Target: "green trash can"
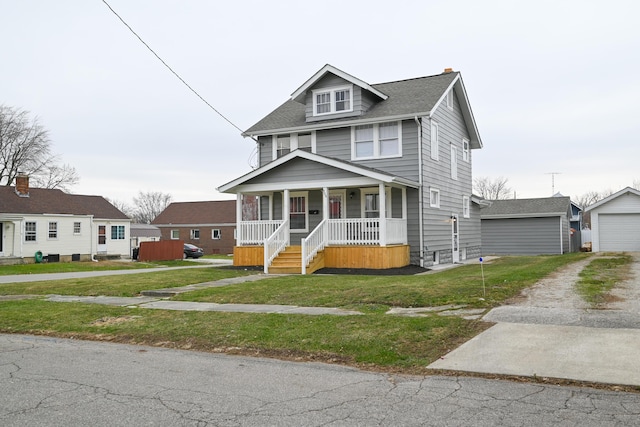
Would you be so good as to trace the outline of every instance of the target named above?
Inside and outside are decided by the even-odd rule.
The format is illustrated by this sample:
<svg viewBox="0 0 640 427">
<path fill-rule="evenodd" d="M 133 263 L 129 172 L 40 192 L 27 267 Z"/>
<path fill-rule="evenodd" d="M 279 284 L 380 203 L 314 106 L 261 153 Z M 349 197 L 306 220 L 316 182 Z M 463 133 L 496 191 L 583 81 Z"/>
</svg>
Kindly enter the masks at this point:
<svg viewBox="0 0 640 427">
<path fill-rule="evenodd" d="M 41 251 L 37 251 L 35 254 L 35 262 L 38 263 L 42 263 L 43 259 L 43 255 Z"/>
</svg>

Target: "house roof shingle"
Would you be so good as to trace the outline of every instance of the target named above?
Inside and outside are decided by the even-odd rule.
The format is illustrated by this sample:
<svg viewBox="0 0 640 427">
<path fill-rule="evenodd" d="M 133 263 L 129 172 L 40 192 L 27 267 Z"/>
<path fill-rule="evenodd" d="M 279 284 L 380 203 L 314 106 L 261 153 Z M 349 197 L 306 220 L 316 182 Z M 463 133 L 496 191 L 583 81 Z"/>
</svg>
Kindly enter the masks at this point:
<svg viewBox="0 0 640 427">
<path fill-rule="evenodd" d="M 236 219 L 236 200 L 226 200 L 224 201 L 208 201 L 186 202 L 176 202 L 172 203 L 151 222 L 151 224 L 158 225 L 201 224 L 212 224 L 235 223 Z"/>
<path fill-rule="evenodd" d="M 548 198 L 516 199 L 500 200 L 491 201 L 491 205 L 481 209 L 481 218 L 497 218 L 543 216 L 550 216 L 567 215 L 570 205 L 570 197 L 550 197 Z"/>
<path fill-rule="evenodd" d="M 5 214 L 60 214 L 83 215 L 91 215 L 95 218 L 120 220 L 129 219 L 126 215 L 101 196 L 92 196 L 69 194 L 57 189 L 29 188 L 29 197 L 22 197 L 17 194 L 14 186 L 0 186 L 0 213 Z"/>
<path fill-rule="evenodd" d="M 388 96 L 387 99 L 376 104 L 369 110 L 362 115 L 355 118 L 361 120 L 391 117 L 412 116 L 429 113 L 444 94 L 446 90 L 454 81 L 459 76 L 459 72 L 447 72 L 442 74 L 378 84 L 371 84 L 372 87 Z M 262 132 L 303 127 L 307 126 L 304 104 L 289 99 L 261 120 L 244 132 L 249 135 Z M 323 121 L 335 124 L 336 123 L 353 121 L 354 117 L 342 118 Z M 311 124 L 316 127 L 323 122 L 314 122 Z"/>
</svg>

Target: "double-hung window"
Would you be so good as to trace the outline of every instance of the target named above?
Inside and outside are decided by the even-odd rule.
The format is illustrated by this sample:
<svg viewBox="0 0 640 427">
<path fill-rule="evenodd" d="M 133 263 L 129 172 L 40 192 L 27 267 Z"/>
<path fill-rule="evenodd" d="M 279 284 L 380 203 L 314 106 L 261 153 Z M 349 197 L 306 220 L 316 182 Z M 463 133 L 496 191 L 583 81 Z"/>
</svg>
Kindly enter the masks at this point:
<svg viewBox="0 0 640 427">
<path fill-rule="evenodd" d="M 430 188 L 430 207 L 439 208 L 440 206 L 440 193 L 439 189 Z"/>
<path fill-rule="evenodd" d="M 81 222 L 74 222 L 74 225 L 73 232 L 76 236 L 77 235 L 81 233 Z"/>
<path fill-rule="evenodd" d="M 401 149 L 402 145 L 401 136 L 401 121 L 384 123 L 355 126 L 352 131 L 352 139 L 353 143 L 352 150 L 352 160 L 381 158 L 402 156 Z"/>
<path fill-rule="evenodd" d="M 463 196 L 463 203 L 462 210 L 464 219 L 465 218 L 470 218 L 470 198 L 467 196 Z"/>
<path fill-rule="evenodd" d="M 465 138 L 465 139 L 462 140 L 462 156 L 464 161 L 469 162 L 469 140 Z"/>
<path fill-rule="evenodd" d="M 26 223 L 25 221 L 25 232 L 24 236 L 25 242 L 36 241 L 36 222 L 27 221 Z"/>
<path fill-rule="evenodd" d="M 57 239 L 58 235 L 58 223 L 56 222 L 49 222 L 48 238 L 51 239 Z"/>
<path fill-rule="evenodd" d="M 278 135 L 276 139 L 276 158 L 280 158 L 291 151 L 291 140 L 290 135 Z"/>
<path fill-rule="evenodd" d="M 200 230 L 198 229 L 191 229 L 190 232 L 190 239 L 195 240 L 199 240 L 200 236 Z"/>
<path fill-rule="evenodd" d="M 313 91 L 313 115 L 315 116 L 353 111 L 353 93 L 352 86 L 344 86 L 333 88 L 321 89 Z"/>
<path fill-rule="evenodd" d="M 431 124 L 430 140 L 431 138 L 430 144 L 431 158 L 436 161 L 439 160 L 439 129 L 438 124 L 432 121 Z"/>
<path fill-rule="evenodd" d="M 221 230 L 219 229 L 212 229 L 212 234 L 211 238 L 214 240 L 218 240 L 221 239 Z"/>
</svg>

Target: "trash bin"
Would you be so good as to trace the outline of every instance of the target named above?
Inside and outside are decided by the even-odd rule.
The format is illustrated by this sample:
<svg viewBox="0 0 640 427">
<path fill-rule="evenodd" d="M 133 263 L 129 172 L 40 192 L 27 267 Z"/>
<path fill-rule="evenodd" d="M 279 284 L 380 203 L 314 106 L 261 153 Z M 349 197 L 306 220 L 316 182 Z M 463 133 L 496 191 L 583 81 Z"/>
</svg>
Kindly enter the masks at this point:
<svg viewBox="0 0 640 427">
<path fill-rule="evenodd" d="M 132 255 L 132 259 L 137 260 L 138 258 L 139 251 L 139 247 L 135 247 L 137 248 L 133 248 Z"/>
<path fill-rule="evenodd" d="M 41 251 L 37 251 L 34 256 L 36 264 L 37 263 L 42 263 L 43 259 L 43 255 Z"/>
</svg>

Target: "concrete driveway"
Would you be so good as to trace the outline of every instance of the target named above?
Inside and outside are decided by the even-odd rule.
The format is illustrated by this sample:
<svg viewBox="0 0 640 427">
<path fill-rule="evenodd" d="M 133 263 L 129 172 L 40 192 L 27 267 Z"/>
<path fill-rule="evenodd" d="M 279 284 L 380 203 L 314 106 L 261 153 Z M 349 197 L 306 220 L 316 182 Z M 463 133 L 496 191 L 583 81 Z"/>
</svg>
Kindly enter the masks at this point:
<svg viewBox="0 0 640 427">
<path fill-rule="evenodd" d="M 591 259 L 579 262 L 545 279 L 526 291 L 511 304 L 496 308 L 482 318 L 497 324 L 429 366 L 434 369 L 510 375 L 547 377 L 599 383 L 640 386 L 640 365 L 637 360 L 640 355 L 640 253 L 634 253 L 631 278 L 614 289 L 612 302 L 602 309 L 596 310 L 590 309 L 574 291 L 574 285 L 578 278 L 578 274 Z"/>
</svg>

